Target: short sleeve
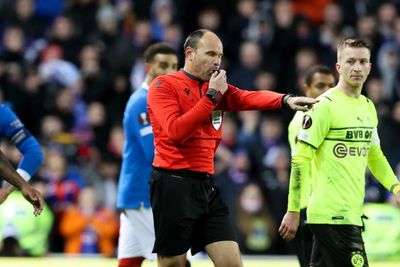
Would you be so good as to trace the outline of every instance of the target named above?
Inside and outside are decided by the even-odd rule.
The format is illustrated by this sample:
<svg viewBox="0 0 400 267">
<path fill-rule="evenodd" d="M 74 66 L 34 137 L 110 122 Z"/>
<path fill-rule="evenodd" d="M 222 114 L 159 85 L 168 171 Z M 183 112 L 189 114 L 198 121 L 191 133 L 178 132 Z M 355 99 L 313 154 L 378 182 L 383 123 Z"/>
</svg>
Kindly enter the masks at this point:
<svg viewBox="0 0 400 267">
<path fill-rule="evenodd" d="M 320 100 L 322 101 L 317 104 L 309 111 L 305 113 L 302 119 L 300 133 L 299 131 L 298 139 L 314 147 L 314 148 L 318 148 L 324 140 L 328 134 L 330 129 L 331 118 L 329 105 L 329 101 Z"/>
</svg>

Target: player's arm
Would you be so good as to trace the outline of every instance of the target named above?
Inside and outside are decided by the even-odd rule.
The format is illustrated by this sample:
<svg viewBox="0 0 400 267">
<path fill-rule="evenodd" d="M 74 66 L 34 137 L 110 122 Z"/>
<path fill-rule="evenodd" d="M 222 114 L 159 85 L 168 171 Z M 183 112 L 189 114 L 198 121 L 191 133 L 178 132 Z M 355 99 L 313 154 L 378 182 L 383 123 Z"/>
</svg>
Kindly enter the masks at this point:
<svg viewBox="0 0 400 267">
<path fill-rule="evenodd" d="M 299 223 L 299 215 L 301 207 L 301 193 L 303 185 L 305 179 L 310 179 L 311 173 L 311 162 L 315 154 L 315 148 L 308 144 L 302 141 L 297 142 L 295 154 L 292 157 L 291 169 L 289 185 L 288 208 L 286 213 L 282 221 L 279 231 L 280 234 L 284 240 L 289 241 L 295 237 Z"/>
<path fill-rule="evenodd" d="M 224 95 L 220 104 L 221 109 L 228 111 L 256 110 L 273 110 L 281 108 L 283 105 L 283 100 L 284 94 L 278 93 L 271 91 L 264 90 L 260 91 L 251 91 L 243 90 L 231 85 L 228 85 L 228 88 Z"/>
<path fill-rule="evenodd" d="M 167 134 L 170 139 L 175 142 L 181 143 L 191 137 L 202 123 L 207 119 L 208 119 L 212 111 L 216 106 L 209 98 L 205 96 L 198 102 L 194 105 L 192 109 L 185 113 L 182 112 L 176 93 L 172 86 L 162 76 L 155 79 L 149 86 L 148 104 L 154 116 L 154 118 L 160 125 Z"/>
<path fill-rule="evenodd" d="M 34 136 L 28 131 L 19 119 L 9 108 L 3 106 L 1 110 L 2 121 L 1 122 L 1 130 L 12 144 L 16 146 L 22 155 L 22 157 L 18 165 L 17 171 L 19 175 L 27 181 L 30 180 L 31 176 L 34 174 L 41 164 L 43 160 L 43 154 L 40 146 L 38 142 Z M 6 196 L 11 193 L 13 189 L 10 184 L 5 183 L 3 189 L 6 194 Z"/>
<path fill-rule="evenodd" d="M 288 141 L 290 146 L 291 154 L 292 155 L 294 155 L 296 150 L 297 136 L 301 127 L 300 115 L 302 115 L 298 112 L 297 112 L 292 119 L 288 126 Z"/>
<path fill-rule="evenodd" d="M 27 184 L 25 180 L 16 173 L 15 170 L 9 162 L 3 153 L 0 150 L 0 174 L 1 178 L 5 180 L 18 189 L 20 189 Z"/>
<path fill-rule="evenodd" d="M 26 200 L 30 202 L 34 207 L 34 215 L 39 215 L 43 209 L 44 201 L 42 197 L 39 192 L 34 189 L 21 177 L 17 173 L 12 166 L 8 161 L 3 153 L 0 150 L 0 177 L 7 181 L 21 191 Z"/>
<path fill-rule="evenodd" d="M 300 212 L 301 207 L 300 204 L 302 184 L 305 179 L 310 179 L 311 175 L 311 162 L 315 154 L 315 148 L 308 144 L 302 141 L 301 141 L 296 144 L 296 152 L 292 158 L 290 178 L 289 185 L 288 208 L 288 212 Z"/>
<path fill-rule="evenodd" d="M 256 110 L 274 110 L 282 108 L 284 104 L 294 110 L 307 111 L 311 105 L 317 102 L 317 100 L 309 98 L 303 97 L 295 97 L 290 95 L 286 95 L 266 90 L 257 91 L 253 91 L 243 90 L 228 84 L 228 89 L 223 96 L 221 104 L 221 109 L 228 111 Z"/>
<path fill-rule="evenodd" d="M 287 241 L 288 241 L 294 238 L 299 224 L 299 214 L 301 207 L 301 195 L 303 184 L 306 179 L 311 179 L 311 163 L 315 155 L 315 151 L 322 143 L 329 132 L 330 126 L 330 119 L 331 115 L 330 108 L 330 100 L 326 100 L 319 103 L 311 110 L 303 116 L 302 128 L 298 135 L 298 142 L 296 143 L 295 152 L 292 156 L 291 172 L 289 185 L 288 208 L 279 229 L 280 235 Z"/>
<path fill-rule="evenodd" d="M 379 139 L 376 127 L 373 132 L 373 135 L 371 147 L 369 151 L 368 158 L 368 167 L 376 179 L 388 190 L 396 196 L 396 200 L 400 205 L 400 184 L 397 178 L 387 160 L 383 153 L 379 144 Z"/>
<path fill-rule="evenodd" d="M 154 140 L 152 128 L 149 118 L 148 118 L 146 97 L 145 96 L 138 98 L 136 103 L 130 107 L 132 109 L 126 111 L 126 118 L 124 122 L 124 127 L 126 131 L 127 139 L 130 136 L 134 136 L 141 148 L 143 155 L 138 155 L 138 157 L 145 157 L 148 163 L 152 163 L 154 156 Z"/>
</svg>

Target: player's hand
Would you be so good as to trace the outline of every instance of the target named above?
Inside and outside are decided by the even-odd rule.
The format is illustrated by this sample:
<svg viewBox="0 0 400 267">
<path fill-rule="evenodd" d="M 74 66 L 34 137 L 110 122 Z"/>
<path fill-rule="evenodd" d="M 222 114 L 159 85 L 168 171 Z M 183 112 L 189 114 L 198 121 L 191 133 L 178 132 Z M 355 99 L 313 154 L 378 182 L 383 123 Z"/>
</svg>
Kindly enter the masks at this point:
<svg viewBox="0 0 400 267">
<path fill-rule="evenodd" d="M 0 188 L 0 204 L 2 204 L 7 198 L 11 193 L 13 188 L 11 186 L 5 187 L 7 186 Z"/>
<path fill-rule="evenodd" d="M 289 241 L 293 239 L 295 237 L 299 224 L 299 220 L 300 216 L 299 212 L 292 212 L 288 211 L 283 218 L 281 224 L 279 228 L 279 232 L 281 236 L 285 241 Z"/>
<path fill-rule="evenodd" d="M 33 214 L 36 216 L 40 215 L 41 211 L 42 212 L 44 205 L 44 201 L 42 195 L 35 189 L 28 184 L 21 186 L 21 192 L 25 199 L 33 205 L 34 209 L 34 210 Z"/>
<path fill-rule="evenodd" d="M 289 107 L 293 110 L 298 111 L 306 111 L 310 110 L 315 103 L 319 102 L 319 100 L 311 98 L 305 97 L 297 97 L 288 95 L 285 101 Z"/>
<path fill-rule="evenodd" d="M 400 191 L 398 191 L 395 195 L 395 199 L 398 206 L 400 207 Z"/>
<path fill-rule="evenodd" d="M 227 84 L 226 71 L 222 69 L 221 69 L 213 72 L 209 81 L 209 88 L 212 88 L 218 91 L 223 95 L 226 91 L 228 87 Z"/>
</svg>

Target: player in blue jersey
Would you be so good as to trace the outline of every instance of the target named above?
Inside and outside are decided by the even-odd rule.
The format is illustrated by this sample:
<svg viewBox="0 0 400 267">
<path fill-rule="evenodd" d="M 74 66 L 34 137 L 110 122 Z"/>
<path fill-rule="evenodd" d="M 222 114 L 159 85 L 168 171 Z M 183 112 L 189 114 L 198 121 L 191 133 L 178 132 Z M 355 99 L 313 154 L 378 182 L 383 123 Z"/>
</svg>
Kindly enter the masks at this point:
<svg viewBox="0 0 400 267">
<path fill-rule="evenodd" d="M 22 154 L 22 158 L 18 165 L 17 172 L 25 181 L 29 181 L 31 177 L 39 167 L 43 160 L 43 154 L 40 146 L 35 137 L 33 137 L 16 115 L 6 104 L 0 104 L 0 140 L 4 138 L 8 139 Z M 4 182 L 3 186 L 0 190 L 0 203 L 4 202 L 8 196 L 15 189 L 11 184 Z"/>
<path fill-rule="evenodd" d="M 166 74 L 177 71 L 178 65 L 178 59 L 175 50 L 166 44 L 160 43 L 151 45 L 145 52 L 144 55 L 146 74 L 145 80 L 140 88 L 132 94 L 125 108 L 123 123 L 125 135 L 125 141 L 121 171 L 119 179 L 117 207 L 121 210 L 120 221 L 120 232 L 118 246 L 118 267 L 137 267 L 141 266 L 144 259 L 155 259 L 156 257 L 152 252 L 154 241 L 154 228 L 153 217 L 150 202 L 150 193 L 149 182 L 154 154 L 153 133 L 147 113 L 147 100 L 148 86 L 157 76 Z"/>
</svg>

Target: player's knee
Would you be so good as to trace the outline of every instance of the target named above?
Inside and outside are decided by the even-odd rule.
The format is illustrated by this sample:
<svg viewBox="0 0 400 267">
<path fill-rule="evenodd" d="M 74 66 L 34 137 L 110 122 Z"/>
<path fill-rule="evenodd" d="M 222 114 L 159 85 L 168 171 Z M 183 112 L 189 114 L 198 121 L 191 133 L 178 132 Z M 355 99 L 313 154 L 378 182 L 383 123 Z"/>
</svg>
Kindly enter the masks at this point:
<svg viewBox="0 0 400 267">
<path fill-rule="evenodd" d="M 243 265 L 241 261 L 242 260 L 226 259 L 223 261 L 221 261 L 217 263 L 218 262 L 215 262 L 215 266 L 218 267 L 243 267 Z"/>
<path fill-rule="evenodd" d="M 158 263 L 159 267 L 185 267 L 186 263 L 186 258 L 181 256 L 174 256 L 170 257 L 162 256 L 158 255 Z"/>
<path fill-rule="evenodd" d="M 215 265 L 215 267 L 243 267 L 242 261 L 240 255 L 231 254 L 229 257 L 214 257 L 213 261 Z"/>
</svg>

